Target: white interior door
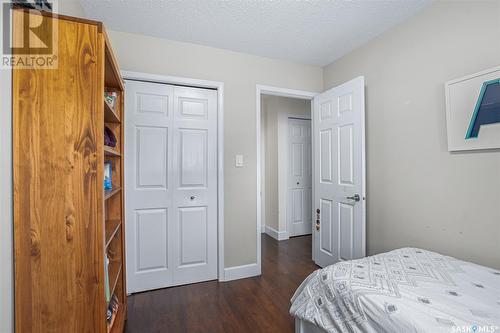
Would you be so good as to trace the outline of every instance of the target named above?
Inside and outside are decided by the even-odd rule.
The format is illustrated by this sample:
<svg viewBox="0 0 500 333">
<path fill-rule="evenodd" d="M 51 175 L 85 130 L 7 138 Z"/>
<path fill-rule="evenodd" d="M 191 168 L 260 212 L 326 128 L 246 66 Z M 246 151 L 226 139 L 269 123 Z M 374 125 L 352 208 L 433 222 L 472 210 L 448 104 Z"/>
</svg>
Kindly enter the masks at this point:
<svg viewBox="0 0 500 333">
<path fill-rule="evenodd" d="M 216 142 L 217 128 L 217 92 L 212 90 L 178 87 L 162 84 L 133 81 L 126 81 L 125 123 L 126 127 L 125 139 L 126 143 L 125 167 L 127 279 L 127 288 L 130 293 L 217 278 L 217 146 Z"/>
<path fill-rule="evenodd" d="M 359 77 L 353 80 L 320 94 L 314 98 L 314 159 L 315 163 L 314 182 L 314 203 L 316 211 L 316 218 L 314 232 L 314 242 L 315 260 L 318 265 L 322 267 L 341 261 L 365 257 L 365 160 L 364 127 L 364 77 Z"/>
<path fill-rule="evenodd" d="M 311 234 L 312 230 L 311 208 L 312 202 L 312 163 L 311 140 L 311 121 L 307 119 L 299 119 L 289 118 L 288 123 L 288 173 L 287 214 L 289 237 L 302 235 Z"/>
</svg>

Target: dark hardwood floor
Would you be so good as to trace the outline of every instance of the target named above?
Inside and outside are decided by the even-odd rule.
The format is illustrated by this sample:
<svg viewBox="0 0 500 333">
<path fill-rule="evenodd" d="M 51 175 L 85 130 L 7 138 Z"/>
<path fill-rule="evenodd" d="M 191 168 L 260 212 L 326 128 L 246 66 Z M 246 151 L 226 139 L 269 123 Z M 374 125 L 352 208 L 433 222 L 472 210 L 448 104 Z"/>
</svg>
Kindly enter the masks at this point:
<svg viewBox="0 0 500 333">
<path fill-rule="evenodd" d="M 302 236 L 279 242 L 263 233 L 262 238 L 262 276 L 221 283 L 214 281 L 157 290 L 133 295 L 128 298 L 128 319 L 125 332 L 129 333 L 142 332 L 180 332 L 184 333 L 199 332 L 207 333 L 216 332 L 294 332 L 294 320 L 289 314 L 290 300 L 297 287 L 312 272 L 318 268 L 311 259 L 311 236 Z"/>
</svg>

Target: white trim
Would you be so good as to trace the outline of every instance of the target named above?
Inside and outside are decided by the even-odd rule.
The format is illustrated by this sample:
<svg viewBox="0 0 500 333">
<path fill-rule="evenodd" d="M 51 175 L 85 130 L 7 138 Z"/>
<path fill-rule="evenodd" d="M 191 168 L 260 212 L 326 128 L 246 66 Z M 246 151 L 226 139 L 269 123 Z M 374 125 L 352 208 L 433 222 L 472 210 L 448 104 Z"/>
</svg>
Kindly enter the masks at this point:
<svg viewBox="0 0 500 333">
<path fill-rule="evenodd" d="M 362 248 L 363 256 L 366 257 L 366 211 L 367 201 L 366 184 L 367 180 L 366 167 L 366 122 L 366 108 L 365 110 L 366 96 L 365 92 L 366 88 L 364 75 L 357 78 L 361 81 L 363 94 L 362 102 L 361 123 L 361 132 L 362 140 L 361 138 L 362 146 L 362 183 L 362 205 L 363 209 L 362 216 L 362 223 L 363 227 L 362 232 Z"/>
<path fill-rule="evenodd" d="M 278 231 L 275 229 L 269 226 L 265 226 L 265 233 L 271 237 L 279 241 L 285 240 L 289 239 L 287 231 Z"/>
<path fill-rule="evenodd" d="M 14 286 L 13 251 L 13 200 L 12 183 L 13 179 L 12 170 L 12 88 L 11 84 L 12 76 L 12 70 L 8 69 L 1 69 L 0 74 L 0 151 L 1 153 L 0 157 L 0 210 L 1 214 L 0 223 L 0 265 L 2 273 L 0 275 L 0 292 L 2 295 L 0 303 L 0 332 L 13 332 L 14 322 L 14 298 L 13 294 Z"/>
<path fill-rule="evenodd" d="M 276 96 L 296 98 L 301 99 L 311 100 L 319 93 L 298 90 L 276 87 L 257 84 L 256 87 L 256 147 L 257 151 L 256 158 L 257 180 L 256 203 L 257 201 L 256 210 L 257 215 L 256 218 L 257 240 L 257 267 L 258 265 L 259 275 L 261 271 L 261 234 L 262 230 L 261 217 L 261 174 L 260 167 L 261 163 L 260 152 L 261 144 L 260 140 L 261 96 L 263 94 Z M 313 244 L 313 251 L 314 249 L 314 242 Z M 312 113 L 312 106 L 311 111 Z"/>
<path fill-rule="evenodd" d="M 257 263 L 254 263 L 250 264 L 225 268 L 224 270 L 225 282 L 229 281 L 256 276 L 261 275 L 261 272 L 260 267 L 258 267 Z"/>
<path fill-rule="evenodd" d="M 124 79 L 145 81 L 177 85 L 185 85 L 204 88 L 215 88 L 218 92 L 217 137 L 218 159 L 218 277 L 219 281 L 225 281 L 224 254 L 224 135 L 223 137 L 224 129 L 223 117 L 224 105 L 224 82 L 168 76 L 130 71 L 121 71 L 122 75 Z"/>
<path fill-rule="evenodd" d="M 283 88 L 271 86 L 256 84 L 257 91 L 261 94 L 271 95 L 274 96 L 289 97 L 293 98 L 310 100 L 314 98 L 319 93 L 298 90 Z"/>
</svg>

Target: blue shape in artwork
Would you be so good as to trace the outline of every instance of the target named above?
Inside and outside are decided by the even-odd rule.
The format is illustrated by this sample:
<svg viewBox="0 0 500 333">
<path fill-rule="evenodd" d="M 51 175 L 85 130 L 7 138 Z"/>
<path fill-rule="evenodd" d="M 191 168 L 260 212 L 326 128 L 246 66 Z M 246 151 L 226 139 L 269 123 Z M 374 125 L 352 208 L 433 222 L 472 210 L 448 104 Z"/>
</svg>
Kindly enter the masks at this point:
<svg viewBox="0 0 500 333">
<path fill-rule="evenodd" d="M 465 139 L 475 138 L 479 136 L 480 126 L 495 123 L 500 123 L 500 79 L 488 81 L 483 83 L 468 129 Z"/>
</svg>

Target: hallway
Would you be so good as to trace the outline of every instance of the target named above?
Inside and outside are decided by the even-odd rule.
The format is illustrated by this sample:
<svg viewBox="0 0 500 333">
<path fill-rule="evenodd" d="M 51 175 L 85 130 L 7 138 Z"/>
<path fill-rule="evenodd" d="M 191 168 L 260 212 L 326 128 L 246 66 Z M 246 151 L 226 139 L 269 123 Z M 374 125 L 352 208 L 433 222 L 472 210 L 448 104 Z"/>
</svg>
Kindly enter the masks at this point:
<svg viewBox="0 0 500 333">
<path fill-rule="evenodd" d="M 294 332 L 294 320 L 289 314 L 290 300 L 297 287 L 312 272 L 318 268 L 311 259 L 311 236 L 303 236 L 280 242 L 262 233 L 262 276 L 223 283 L 213 281 L 163 289 L 131 295 L 128 299 L 128 320 L 126 326 L 126 333 L 173 332 L 185 333 L 198 332 L 210 333 L 215 332 Z"/>
</svg>

